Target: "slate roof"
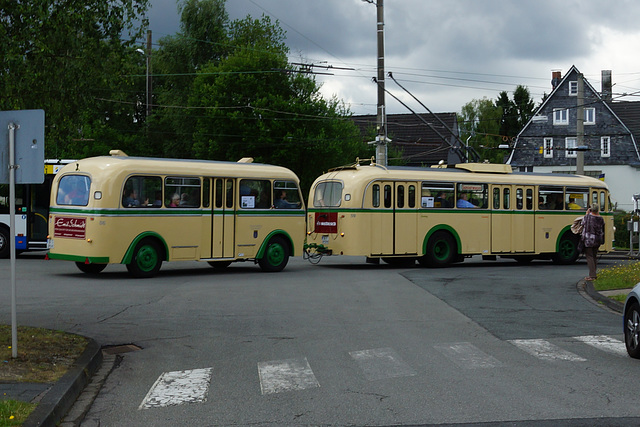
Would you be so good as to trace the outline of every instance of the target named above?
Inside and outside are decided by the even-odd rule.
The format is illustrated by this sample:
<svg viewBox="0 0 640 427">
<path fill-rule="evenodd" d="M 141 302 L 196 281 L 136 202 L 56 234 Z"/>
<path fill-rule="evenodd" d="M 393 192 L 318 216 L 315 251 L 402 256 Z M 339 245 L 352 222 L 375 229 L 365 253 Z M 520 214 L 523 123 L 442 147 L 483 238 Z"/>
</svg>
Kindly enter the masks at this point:
<svg viewBox="0 0 640 427">
<path fill-rule="evenodd" d="M 430 124 L 435 130 L 424 123 L 413 114 L 393 114 L 387 115 L 387 134 L 393 148 L 402 151 L 407 166 L 427 166 L 436 164 L 442 160 L 447 162 L 450 145 L 441 138 L 438 133 L 448 139 L 451 144 L 455 144 L 455 139 L 446 127 L 442 125 L 435 115 L 457 134 L 457 113 L 437 113 L 435 114 L 420 114 L 420 117 Z M 377 119 L 376 115 L 361 115 L 352 117 L 353 122 L 359 127 L 363 137 L 369 141 L 375 133 Z"/>
<path fill-rule="evenodd" d="M 633 102 L 607 102 L 608 105 L 634 136 L 637 142 L 640 138 L 640 102 L 635 101 Z"/>
</svg>

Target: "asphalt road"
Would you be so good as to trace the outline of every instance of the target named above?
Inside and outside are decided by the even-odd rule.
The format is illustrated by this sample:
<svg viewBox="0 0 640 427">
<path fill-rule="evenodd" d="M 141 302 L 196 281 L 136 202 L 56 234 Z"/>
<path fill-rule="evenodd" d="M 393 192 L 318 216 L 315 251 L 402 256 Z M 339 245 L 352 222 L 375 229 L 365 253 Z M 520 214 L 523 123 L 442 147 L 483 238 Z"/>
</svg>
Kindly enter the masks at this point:
<svg viewBox="0 0 640 427">
<path fill-rule="evenodd" d="M 156 279 L 130 279 L 124 266 L 110 266 L 95 279 L 78 272 L 73 264 L 28 255 L 18 258 L 18 323 L 64 330 L 90 336 L 103 345 L 135 344 L 140 350 L 123 354 L 85 418 L 85 426 L 256 425 L 407 425 L 503 422 L 507 425 L 626 425 L 640 423 L 638 361 L 628 358 L 623 350 L 620 315 L 594 304 L 577 293 L 576 282 L 587 274 L 586 262 L 567 267 L 539 261 L 523 266 L 511 261 L 490 262 L 473 259 L 445 270 L 367 265 L 362 258 L 332 257 L 315 266 L 295 258 L 283 273 L 267 274 L 251 263 L 237 264 L 220 273 L 203 263 L 165 263 Z M 10 323 L 9 297 L 0 312 L 0 321 Z M 2 275 L 9 276 L 9 260 L 0 260 Z M 9 280 L 2 281 L 2 295 L 10 295 Z"/>
</svg>

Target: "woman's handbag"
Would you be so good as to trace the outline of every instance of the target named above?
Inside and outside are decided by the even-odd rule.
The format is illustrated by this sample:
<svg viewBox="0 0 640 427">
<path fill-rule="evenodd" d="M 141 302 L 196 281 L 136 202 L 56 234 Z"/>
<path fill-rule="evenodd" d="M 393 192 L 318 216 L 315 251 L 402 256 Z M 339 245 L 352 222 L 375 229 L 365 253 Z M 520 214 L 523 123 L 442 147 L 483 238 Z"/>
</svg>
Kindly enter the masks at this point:
<svg viewBox="0 0 640 427">
<path fill-rule="evenodd" d="M 576 217 L 578 218 L 574 219 L 573 223 L 571 226 L 571 231 L 575 234 L 581 234 L 583 230 L 583 217 Z"/>
</svg>

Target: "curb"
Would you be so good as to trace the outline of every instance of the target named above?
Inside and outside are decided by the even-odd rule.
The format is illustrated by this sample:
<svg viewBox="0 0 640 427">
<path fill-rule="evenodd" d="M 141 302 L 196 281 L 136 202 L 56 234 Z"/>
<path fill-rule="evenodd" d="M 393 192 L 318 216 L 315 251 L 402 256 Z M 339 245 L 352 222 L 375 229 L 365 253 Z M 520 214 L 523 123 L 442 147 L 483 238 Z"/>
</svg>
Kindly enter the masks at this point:
<svg viewBox="0 0 640 427">
<path fill-rule="evenodd" d="M 592 299 L 598 303 L 603 305 L 612 310 L 619 313 L 622 313 L 624 309 L 624 304 L 618 301 L 613 300 L 603 295 L 594 289 L 593 282 L 582 280 L 578 283 L 578 287 L 583 289 L 586 294 Z"/>
<path fill-rule="evenodd" d="M 86 348 L 82 354 L 63 377 L 55 383 L 52 387 L 43 397 L 36 408 L 29 416 L 23 424 L 23 427 L 50 426 L 56 426 L 70 409 L 89 381 L 91 377 L 100 366 L 103 358 L 102 354 L 101 347 L 95 340 L 88 338 L 88 343 Z"/>
</svg>

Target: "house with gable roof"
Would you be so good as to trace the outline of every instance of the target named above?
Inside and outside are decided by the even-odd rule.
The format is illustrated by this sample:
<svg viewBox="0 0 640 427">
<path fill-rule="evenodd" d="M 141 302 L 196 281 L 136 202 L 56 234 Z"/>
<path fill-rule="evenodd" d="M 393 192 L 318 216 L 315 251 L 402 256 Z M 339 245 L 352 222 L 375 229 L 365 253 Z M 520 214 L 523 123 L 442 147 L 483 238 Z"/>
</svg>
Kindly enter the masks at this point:
<svg viewBox="0 0 640 427">
<path fill-rule="evenodd" d="M 583 95 L 584 127 L 584 174 L 604 179 L 610 189 L 613 203 L 617 203 L 618 209 L 629 211 L 633 209 L 632 195 L 640 193 L 640 153 L 638 147 L 640 136 L 640 102 L 613 102 L 612 97 L 611 71 L 605 70 L 602 74 L 602 90 L 600 94 L 585 78 Z M 563 77 L 557 70 L 552 73 L 552 91 L 518 135 L 506 162 L 515 170 L 535 172 L 575 173 L 577 156 L 577 95 L 578 69 L 574 65 Z"/>
</svg>

